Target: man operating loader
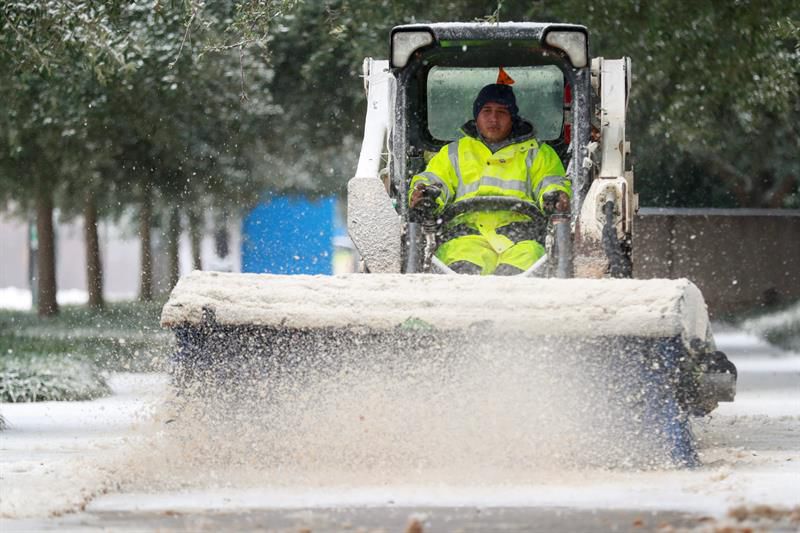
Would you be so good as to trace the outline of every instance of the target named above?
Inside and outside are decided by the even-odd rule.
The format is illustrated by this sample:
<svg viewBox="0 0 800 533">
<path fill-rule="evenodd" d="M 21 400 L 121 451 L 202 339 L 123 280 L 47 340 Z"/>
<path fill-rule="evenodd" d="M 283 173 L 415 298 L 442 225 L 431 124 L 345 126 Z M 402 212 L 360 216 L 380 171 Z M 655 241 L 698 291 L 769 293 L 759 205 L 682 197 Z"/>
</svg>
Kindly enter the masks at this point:
<svg viewBox="0 0 800 533">
<path fill-rule="evenodd" d="M 433 197 L 435 202 L 434 212 L 439 213 L 450 204 L 478 196 L 500 196 L 516 198 L 534 204 L 545 215 L 557 212 L 569 212 L 571 185 L 560 159 L 551 147 L 535 140 L 533 124 L 519 116 L 511 79 L 501 68 L 497 83 L 488 85 L 481 89 L 473 105 L 474 118 L 462 126 L 463 137 L 443 147 L 429 162 L 424 172 L 413 177 L 410 183 L 409 204 L 412 209 L 421 209 L 426 203 L 423 199 Z M 489 275 L 513 275 L 528 270 L 545 252 L 544 247 L 533 238 L 537 224 L 527 215 L 513 211 L 473 211 L 460 214 L 445 226 L 436 255 L 445 264 L 458 273 Z"/>
</svg>

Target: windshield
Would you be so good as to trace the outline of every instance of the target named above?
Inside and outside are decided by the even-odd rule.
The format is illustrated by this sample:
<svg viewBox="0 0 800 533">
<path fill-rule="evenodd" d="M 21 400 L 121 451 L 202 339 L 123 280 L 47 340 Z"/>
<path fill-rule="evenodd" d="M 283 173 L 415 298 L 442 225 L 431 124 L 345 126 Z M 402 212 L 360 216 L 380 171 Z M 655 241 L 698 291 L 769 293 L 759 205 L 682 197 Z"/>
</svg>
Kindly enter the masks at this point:
<svg viewBox="0 0 800 533">
<path fill-rule="evenodd" d="M 466 121 L 473 118 L 472 108 L 474 100 L 483 86 L 496 82 L 498 75 L 498 68 L 467 68 L 433 67 L 428 74 L 427 83 L 427 111 L 429 132 L 434 139 L 449 141 L 461 137 L 460 128 Z M 564 116 L 563 100 L 564 86 L 564 75 L 558 67 L 551 65 L 546 66 L 503 68 L 514 81 L 513 87 L 520 112 L 520 116 L 527 119 L 533 123 L 537 139 L 547 141 L 560 138 Z"/>
</svg>

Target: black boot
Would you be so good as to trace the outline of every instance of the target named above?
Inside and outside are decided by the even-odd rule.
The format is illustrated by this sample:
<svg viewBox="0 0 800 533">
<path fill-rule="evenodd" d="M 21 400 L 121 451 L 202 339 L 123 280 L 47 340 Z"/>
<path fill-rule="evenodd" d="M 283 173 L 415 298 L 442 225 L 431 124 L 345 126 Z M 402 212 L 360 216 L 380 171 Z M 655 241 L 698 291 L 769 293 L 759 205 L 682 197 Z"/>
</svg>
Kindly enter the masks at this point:
<svg viewBox="0 0 800 533">
<path fill-rule="evenodd" d="M 500 276 L 506 276 L 517 275 L 525 271 L 522 270 L 509 264 L 503 264 L 499 265 L 495 270 L 493 274 Z"/>
<path fill-rule="evenodd" d="M 457 273 L 461 274 L 476 275 L 480 275 L 482 271 L 482 267 L 470 262 L 465 260 L 460 260 L 462 261 L 457 261 L 450 264 L 448 267 Z"/>
</svg>

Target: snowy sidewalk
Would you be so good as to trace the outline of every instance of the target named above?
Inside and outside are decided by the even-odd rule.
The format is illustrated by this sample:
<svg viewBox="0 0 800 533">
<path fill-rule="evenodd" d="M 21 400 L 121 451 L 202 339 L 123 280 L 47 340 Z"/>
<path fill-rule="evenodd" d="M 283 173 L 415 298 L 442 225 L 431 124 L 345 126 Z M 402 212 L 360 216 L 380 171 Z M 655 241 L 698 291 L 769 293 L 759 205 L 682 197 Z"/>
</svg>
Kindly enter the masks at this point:
<svg viewBox="0 0 800 533">
<path fill-rule="evenodd" d="M 739 389 L 735 403 L 722 405 L 713 415 L 695 423 L 703 467 L 695 470 L 636 472 L 593 471 L 567 472 L 555 479 L 542 479 L 536 483 L 483 486 L 429 484 L 416 486 L 396 485 L 343 484 L 337 477 L 317 486 L 270 486 L 266 477 L 262 486 L 187 486 L 180 490 L 159 490 L 157 484 L 152 492 L 117 491 L 129 476 L 124 470 L 128 454 L 148 443 L 148 421 L 156 406 L 163 405 L 169 386 L 165 375 L 119 374 L 110 379 L 115 396 L 90 402 L 19 404 L 3 404 L 0 409 L 11 427 L 0 434 L 0 519 L 0 527 L 50 522 L 40 520 L 72 511 L 87 511 L 79 516 L 136 516 L 140 513 L 199 513 L 268 509 L 372 507 L 386 504 L 437 507 L 450 506 L 600 509 L 674 510 L 721 517 L 735 506 L 760 504 L 788 508 L 800 504 L 797 489 L 800 484 L 800 354 L 782 353 L 750 336 L 738 333 L 717 335 L 719 348 L 730 353 L 740 370 Z M 33 522 L 8 519 L 36 518 Z"/>
<path fill-rule="evenodd" d="M 110 487 L 121 473 L 115 471 L 115 464 L 135 437 L 137 424 L 147 419 L 152 406 L 162 398 L 169 379 L 161 374 L 115 374 L 109 379 L 114 395 L 99 400 L 82 402 L 52 402 L 1 404 L 0 409 L 9 427 L 0 433 L 0 518 L 15 518 L 51 516 L 83 508 L 90 499 Z"/>
</svg>

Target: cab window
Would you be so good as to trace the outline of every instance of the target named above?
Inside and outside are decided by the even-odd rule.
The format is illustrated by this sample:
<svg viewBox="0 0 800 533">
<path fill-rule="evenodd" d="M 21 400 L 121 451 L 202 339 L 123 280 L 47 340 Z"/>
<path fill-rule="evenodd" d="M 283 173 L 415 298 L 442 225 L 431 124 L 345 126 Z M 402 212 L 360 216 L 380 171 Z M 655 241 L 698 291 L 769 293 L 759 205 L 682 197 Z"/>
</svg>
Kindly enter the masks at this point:
<svg viewBox="0 0 800 533">
<path fill-rule="evenodd" d="M 495 83 L 498 75 L 498 68 L 458 68 L 437 66 L 430 70 L 427 80 L 427 121 L 429 132 L 432 138 L 441 141 L 450 141 L 462 136 L 460 128 L 468 120 L 473 118 L 472 105 L 480 89 L 487 84 Z M 551 65 L 546 66 L 503 68 L 514 81 L 513 87 L 520 112 L 520 116 L 527 119 L 533 123 L 536 136 L 540 141 L 550 141 L 560 138 L 564 119 L 564 75 L 558 67 Z"/>
</svg>

